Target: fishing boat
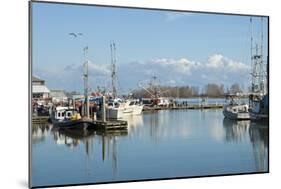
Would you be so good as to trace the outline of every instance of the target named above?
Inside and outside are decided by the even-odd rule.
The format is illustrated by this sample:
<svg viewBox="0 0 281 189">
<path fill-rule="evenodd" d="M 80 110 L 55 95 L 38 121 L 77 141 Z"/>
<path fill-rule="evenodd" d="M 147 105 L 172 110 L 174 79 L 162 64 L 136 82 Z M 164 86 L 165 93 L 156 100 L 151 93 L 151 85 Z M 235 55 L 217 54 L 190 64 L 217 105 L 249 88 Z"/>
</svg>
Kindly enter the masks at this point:
<svg viewBox="0 0 281 189">
<path fill-rule="evenodd" d="M 141 114 L 143 109 L 143 105 L 141 104 L 140 104 L 139 100 L 135 99 L 130 99 L 128 100 L 122 105 L 124 108 L 123 114 L 126 115 L 139 115 Z"/>
<path fill-rule="evenodd" d="M 261 44 L 256 44 L 255 48 L 255 52 L 252 52 L 253 48 L 251 51 L 251 59 L 252 71 L 251 76 L 252 74 L 252 79 L 251 94 L 249 95 L 250 105 L 250 110 L 249 108 L 251 120 L 256 120 L 260 121 L 264 120 L 268 120 L 269 116 L 269 107 L 268 84 L 268 62 L 269 64 L 268 54 L 264 54 L 263 43 L 263 27 L 260 28 L 262 28 L 260 32 L 261 36 L 261 38 L 259 42 Z M 253 39 L 251 35 L 251 46 L 253 46 Z M 261 18 L 261 27 L 263 24 L 263 18 Z M 252 18 L 251 21 L 251 26 L 252 24 Z"/>
<path fill-rule="evenodd" d="M 122 103 L 118 101 L 120 100 L 114 99 L 116 100 L 111 101 L 108 103 L 107 112 L 107 118 L 112 119 L 119 119 L 123 117 L 124 108 L 120 105 Z"/>
<path fill-rule="evenodd" d="M 88 120 L 82 119 L 78 111 L 72 107 L 56 107 L 52 112 L 51 116 L 51 120 L 54 126 L 54 127 L 65 128 L 69 128 L 73 129 L 76 128 L 83 129 L 87 129 L 89 123 L 90 125 L 92 121 Z"/>
<path fill-rule="evenodd" d="M 266 95 L 255 95 L 251 94 L 250 97 L 251 107 L 249 111 L 250 113 L 250 118 L 253 120 L 261 121 L 265 121 L 269 119 L 269 111 L 268 113 L 269 107 L 269 103 L 268 94 Z"/>
<path fill-rule="evenodd" d="M 250 119 L 249 108 L 249 106 L 245 103 L 241 102 L 241 101 L 238 95 L 227 95 L 226 99 L 226 103 L 223 108 L 223 116 L 224 114 L 225 118 L 235 120 L 245 120 Z"/>
<path fill-rule="evenodd" d="M 139 100 L 135 99 L 129 99 L 124 101 L 120 100 L 114 100 L 113 102 L 109 102 L 108 104 L 107 113 L 107 117 L 110 119 L 119 119 L 125 117 L 123 116 L 132 115 L 139 115 L 141 114 L 143 109 L 143 105 L 141 104 L 140 104 Z"/>
<path fill-rule="evenodd" d="M 116 62 L 116 46 L 114 42 L 110 42 L 111 56 L 111 77 L 112 93 L 111 95 L 112 99 L 108 102 L 107 113 L 107 118 L 110 119 L 119 119 L 127 115 L 137 115 L 141 114 L 143 109 L 143 105 L 140 104 L 139 100 L 135 99 L 130 99 L 126 100 L 118 98 L 117 97 L 117 81 Z"/>
</svg>

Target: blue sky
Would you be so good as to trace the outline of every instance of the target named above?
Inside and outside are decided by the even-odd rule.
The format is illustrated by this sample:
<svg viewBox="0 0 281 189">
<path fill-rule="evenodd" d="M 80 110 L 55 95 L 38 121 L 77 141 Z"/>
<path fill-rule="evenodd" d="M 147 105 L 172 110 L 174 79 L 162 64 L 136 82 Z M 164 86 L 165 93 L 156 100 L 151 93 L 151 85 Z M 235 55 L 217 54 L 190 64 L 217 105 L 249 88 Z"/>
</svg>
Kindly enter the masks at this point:
<svg viewBox="0 0 281 189">
<path fill-rule="evenodd" d="M 33 18 L 32 22 L 33 30 L 33 75 L 45 79 L 48 87 L 52 88 L 82 91 L 83 83 L 82 77 L 83 47 L 89 46 L 89 55 L 90 87 L 95 90 L 97 86 L 109 87 L 110 57 L 110 49 L 109 44 L 111 40 L 115 41 L 117 48 L 117 69 L 120 86 L 123 92 L 138 88 L 137 83 L 148 79 L 155 74 L 163 85 L 187 85 L 200 86 L 212 82 L 228 86 L 234 83 L 241 83 L 246 87 L 250 82 L 250 16 L 237 16 L 195 13 L 188 13 L 164 11 L 87 6 L 40 3 L 33 3 Z M 254 22 L 254 31 L 260 31 L 260 17 L 255 17 Z M 69 35 L 70 32 L 80 32 L 84 35 L 76 38 Z M 265 30 L 264 47 L 267 43 L 267 34 Z M 264 19 L 264 29 L 268 20 Z M 254 32 L 256 38 L 260 33 Z"/>
</svg>

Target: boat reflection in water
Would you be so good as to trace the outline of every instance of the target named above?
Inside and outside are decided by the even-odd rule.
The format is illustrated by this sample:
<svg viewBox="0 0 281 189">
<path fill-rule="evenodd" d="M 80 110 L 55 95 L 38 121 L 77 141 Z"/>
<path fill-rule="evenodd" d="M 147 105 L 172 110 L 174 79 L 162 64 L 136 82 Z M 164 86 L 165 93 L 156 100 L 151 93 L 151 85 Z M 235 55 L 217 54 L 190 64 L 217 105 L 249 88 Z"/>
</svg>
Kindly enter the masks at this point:
<svg viewBox="0 0 281 189">
<path fill-rule="evenodd" d="M 268 144 L 269 139 L 268 137 L 269 131 L 269 127 L 263 123 L 252 122 L 249 120 L 240 120 L 242 121 L 234 120 L 230 120 L 225 118 L 223 121 L 223 125 L 225 129 L 225 138 L 227 142 L 242 142 L 250 139 L 250 141 L 252 144 L 253 158 L 254 156 L 255 166 L 257 171 L 263 171 L 268 170 Z"/>
<path fill-rule="evenodd" d="M 49 132 L 52 127 L 52 125 L 48 124 L 39 125 L 37 124 L 33 124 L 32 127 L 31 137 L 32 139 L 32 144 L 37 144 L 41 142 L 44 142 L 48 136 L 49 134 Z"/>
<path fill-rule="evenodd" d="M 225 118 L 223 120 L 223 124 L 225 131 L 225 140 L 229 142 L 243 142 L 248 139 L 250 124 L 250 120 L 242 120 L 240 121 L 236 120 L 232 120 Z"/>
<path fill-rule="evenodd" d="M 72 149 L 79 148 L 80 143 L 84 148 L 86 154 L 87 160 L 84 162 L 88 162 L 89 165 L 91 161 L 97 153 L 102 159 L 102 161 L 106 161 L 109 157 L 112 162 L 113 175 L 117 175 L 118 164 L 117 141 L 119 137 L 126 136 L 128 135 L 128 129 L 101 130 L 97 130 L 89 129 L 85 130 L 81 129 L 82 130 L 74 129 L 60 129 L 53 127 L 52 131 L 54 139 L 58 145 L 64 145 Z M 100 149 L 94 147 L 98 140 L 101 145 L 101 153 Z M 90 176 L 91 170 L 87 170 L 88 165 L 86 165 L 86 170 Z M 94 152 L 95 149 L 98 152 Z"/>
<path fill-rule="evenodd" d="M 91 140 L 94 134 L 94 131 L 92 130 L 88 130 L 80 129 L 82 130 L 74 129 L 60 129 L 56 127 L 53 127 L 52 130 L 53 135 L 54 139 L 57 145 L 65 145 L 68 147 L 73 148 L 79 145 L 81 142 L 85 144 L 87 155 L 89 151 L 89 143 L 91 143 Z"/>
<path fill-rule="evenodd" d="M 32 181 L 36 187 L 52 183 L 57 184 L 92 183 L 144 179 L 155 179 L 167 177 L 198 176 L 245 173 L 268 172 L 268 123 L 259 124 L 248 121 L 234 121 L 223 119 L 222 110 L 162 110 L 153 112 L 145 112 L 139 116 L 127 116 L 122 119 L 128 121 L 128 128 L 124 130 L 109 130 L 105 131 L 91 130 L 61 130 L 49 125 L 32 127 L 32 170 L 33 174 Z"/>
<path fill-rule="evenodd" d="M 126 115 L 128 116 L 124 116 L 121 120 L 124 120 L 128 122 L 128 131 L 130 132 L 132 131 L 133 133 L 135 129 L 140 128 L 143 126 L 143 116 L 141 115 Z"/>
</svg>

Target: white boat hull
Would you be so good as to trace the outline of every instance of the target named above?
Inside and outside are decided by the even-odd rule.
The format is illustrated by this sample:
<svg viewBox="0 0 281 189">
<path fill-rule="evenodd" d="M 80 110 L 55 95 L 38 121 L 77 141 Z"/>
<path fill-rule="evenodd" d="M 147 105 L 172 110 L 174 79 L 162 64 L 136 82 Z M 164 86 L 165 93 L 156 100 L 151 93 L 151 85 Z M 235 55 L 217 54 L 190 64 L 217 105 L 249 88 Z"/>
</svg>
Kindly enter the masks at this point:
<svg viewBox="0 0 281 189">
<path fill-rule="evenodd" d="M 133 115 L 140 115 L 141 114 L 143 109 L 143 105 L 139 105 L 135 107 L 134 107 L 133 111 Z"/>
<path fill-rule="evenodd" d="M 250 115 L 248 110 L 248 106 L 246 105 L 226 105 L 223 110 L 223 114 L 225 117 L 226 118 L 234 120 L 246 120 L 250 119 Z"/>
<path fill-rule="evenodd" d="M 144 105 L 137 104 L 139 103 L 135 100 L 128 100 L 128 101 L 121 103 L 120 102 L 118 107 L 116 107 L 112 106 L 107 109 L 107 118 L 112 119 L 119 119 L 125 117 L 123 116 L 138 115 L 142 114 L 143 106 Z"/>
<path fill-rule="evenodd" d="M 134 115 L 138 115 L 142 114 L 143 106 L 144 105 L 135 105 L 137 106 L 133 106 L 128 108 L 108 108 L 107 111 L 107 118 L 112 119 L 119 119 L 124 117 L 125 116 Z"/>
<path fill-rule="evenodd" d="M 107 118 L 112 119 L 119 119 L 123 117 L 124 115 L 124 109 L 122 108 L 110 108 L 108 109 L 107 110 Z"/>
<path fill-rule="evenodd" d="M 123 114 L 126 115 L 138 115 L 142 114 L 143 106 L 144 105 L 135 105 L 125 108 Z"/>
<path fill-rule="evenodd" d="M 226 118 L 234 120 L 245 120 L 250 119 L 250 116 L 248 112 L 243 113 L 239 112 L 241 113 L 234 113 L 230 111 L 224 110 L 223 113 Z"/>
</svg>

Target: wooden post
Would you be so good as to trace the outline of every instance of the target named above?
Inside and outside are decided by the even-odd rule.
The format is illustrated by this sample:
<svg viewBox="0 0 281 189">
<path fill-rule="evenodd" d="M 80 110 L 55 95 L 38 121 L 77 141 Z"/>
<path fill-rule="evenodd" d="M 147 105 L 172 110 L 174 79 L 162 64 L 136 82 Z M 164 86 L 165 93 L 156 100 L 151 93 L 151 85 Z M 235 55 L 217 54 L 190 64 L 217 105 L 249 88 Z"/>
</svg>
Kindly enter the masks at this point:
<svg viewBox="0 0 281 189">
<path fill-rule="evenodd" d="M 89 118 L 90 118 L 89 113 L 89 97 L 87 94 L 86 103 L 86 117 Z"/>
<path fill-rule="evenodd" d="M 106 122 L 106 114 L 105 101 L 105 96 L 103 96 L 102 99 L 102 121 L 105 122 Z"/>
<path fill-rule="evenodd" d="M 96 112 L 93 112 L 93 120 L 96 121 L 97 119 Z"/>
<path fill-rule="evenodd" d="M 106 149 L 106 145 L 105 138 L 104 134 L 102 134 L 102 158 L 104 162 L 106 154 L 105 153 Z"/>
</svg>

